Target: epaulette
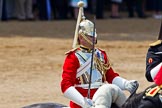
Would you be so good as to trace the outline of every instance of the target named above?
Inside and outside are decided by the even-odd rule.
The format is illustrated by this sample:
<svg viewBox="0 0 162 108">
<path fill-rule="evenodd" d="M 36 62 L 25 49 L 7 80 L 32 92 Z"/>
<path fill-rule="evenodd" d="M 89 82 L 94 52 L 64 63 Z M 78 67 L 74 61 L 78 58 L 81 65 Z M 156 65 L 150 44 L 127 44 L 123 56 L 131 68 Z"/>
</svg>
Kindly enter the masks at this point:
<svg viewBox="0 0 162 108">
<path fill-rule="evenodd" d="M 162 43 L 162 40 L 158 40 L 154 42 L 149 45 L 150 46 L 156 46 Z"/>
<path fill-rule="evenodd" d="M 66 55 L 78 49 L 76 48 L 74 48 L 70 50 L 66 52 L 65 51 L 65 55 Z"/>
<path fill-rule="evenodd" d="M 104 51 L 104 49 L 98 48 L 96 46 L 96 49 L 98 49 L 102 51 Z"/>
</svg>

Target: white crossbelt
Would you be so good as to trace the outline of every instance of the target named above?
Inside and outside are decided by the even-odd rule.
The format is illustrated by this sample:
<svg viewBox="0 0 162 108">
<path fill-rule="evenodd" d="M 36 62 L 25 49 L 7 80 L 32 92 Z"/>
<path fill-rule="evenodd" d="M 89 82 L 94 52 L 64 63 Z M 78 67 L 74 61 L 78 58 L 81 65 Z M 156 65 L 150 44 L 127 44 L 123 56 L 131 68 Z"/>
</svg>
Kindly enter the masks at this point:
<svg viewBox="0 0 162 108">
<path fill-rule="evenodd" d="M 90 70 L 91 64 L 91 56 L 81 67 L 77 69 L 77 73 L 76 78 L 77 78 L 87 71 L 89 68 Z"/>
</svg>

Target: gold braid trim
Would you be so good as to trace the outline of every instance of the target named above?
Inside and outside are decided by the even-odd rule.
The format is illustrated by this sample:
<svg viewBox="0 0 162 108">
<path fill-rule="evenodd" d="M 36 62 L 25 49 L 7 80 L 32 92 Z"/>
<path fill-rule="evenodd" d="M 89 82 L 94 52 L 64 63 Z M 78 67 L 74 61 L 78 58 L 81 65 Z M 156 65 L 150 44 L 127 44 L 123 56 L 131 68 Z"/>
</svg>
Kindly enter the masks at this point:
<svg viewBox="0 0 162 108">
<path fill-rule="evenodd" d="M 94 63 L 96 64 L 94 64 L 96 67 L 101 73 L 103 76 L 105 82 L 106 80 L 106 73 L 109 68 L 110 70 L 110 66 L 109 62 L 105 64 L 104 62 L 99 59 L 95 54 L 94 56 Z"/>
</svg>

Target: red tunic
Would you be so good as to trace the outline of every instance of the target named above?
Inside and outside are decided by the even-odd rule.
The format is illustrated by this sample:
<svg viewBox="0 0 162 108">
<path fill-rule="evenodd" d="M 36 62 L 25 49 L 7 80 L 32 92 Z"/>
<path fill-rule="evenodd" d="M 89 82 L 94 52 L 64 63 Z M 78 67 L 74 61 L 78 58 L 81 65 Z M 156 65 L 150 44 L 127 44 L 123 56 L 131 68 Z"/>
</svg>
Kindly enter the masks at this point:
<svg viewBox="0 0 162 108">
<path fill-rule="evenodd" d="M 75 54 L 75 51 L 72 51 L 68 53 L 66 58 L 65 59 L 63 67 L 62 79 L 61 84 L 61 89 L 63 93 L 70 87 L 76 85 L 74 84 L 79 84 L 79 80 L 76 78 L 77 70 L 80 66 L 79 61 Z M 110 68 L 106 73 L 106 79 L 108 83 L 112 83 L 112 80 L 117 76 L 119 76 L 119 74 L 114 72 L 112 68 L 110 66 Z M 75 88 L 84 96 L 82 97 L 87 97 L 88 93 L 88 89 L 85 89 L 78 87 Z M 108 61 L 108 59 L 105 51 L 99 49 L 104 56 L 105 62 L 106 64 Z M 71 101 L 70 102 L 70 107 L 73 108 L 82 108 Z M 91 97 L 92 98 L 97 89 L 91 89 L 90 95 Z M 79 50 L 78 48 L 77 50 Z"/>
</svg>

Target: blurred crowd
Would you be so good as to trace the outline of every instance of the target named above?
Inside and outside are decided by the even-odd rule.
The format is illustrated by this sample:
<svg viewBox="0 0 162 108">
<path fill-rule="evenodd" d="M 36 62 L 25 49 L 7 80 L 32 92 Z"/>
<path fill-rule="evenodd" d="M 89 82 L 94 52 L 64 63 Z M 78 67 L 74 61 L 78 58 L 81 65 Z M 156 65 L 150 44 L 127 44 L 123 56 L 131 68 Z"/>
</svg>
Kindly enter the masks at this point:
<svg viewBox="0 0 162 108">
<path fill-rule="evenodd" d="M 0 0 L 0 20 L 3 21 L 15 20 L 24 21 L 46 20 L 58 20 L 75 19 L 77 18 L 77 14 L 78 10 L 77 5 L 76 3 L 80 0 Z M 161 14 L 162 6 L 162 0 L 82 0 L 85 2 L 84 11 L 90 14 L 95 14 L 97 19 L 104 19 L 105 17 L 105 12 L 109 11 L 111 13 L 110 14 L 109 18 L 116 19 L 118 19 L 122 17 L 120 12 L 124 10 L 127 14 L 128 18 L 132 18 L 136 17 L 141 18 L 145 18 L 152 17 L 156 19 L 162 19 L 162 12 Z M 151 16 L 147 15 L 147 11 L 152 11 Z"/>
</svg>

